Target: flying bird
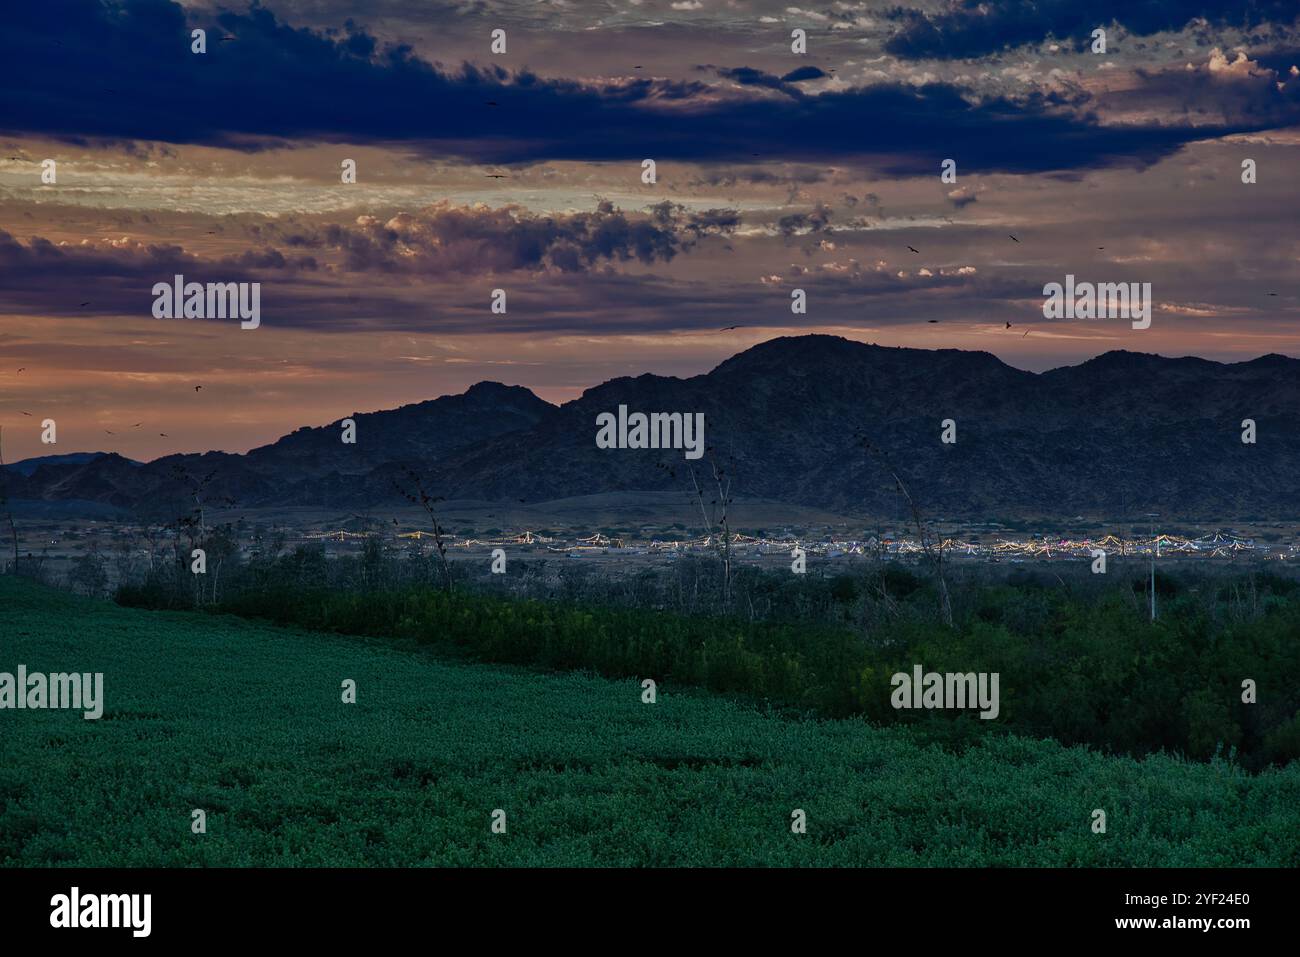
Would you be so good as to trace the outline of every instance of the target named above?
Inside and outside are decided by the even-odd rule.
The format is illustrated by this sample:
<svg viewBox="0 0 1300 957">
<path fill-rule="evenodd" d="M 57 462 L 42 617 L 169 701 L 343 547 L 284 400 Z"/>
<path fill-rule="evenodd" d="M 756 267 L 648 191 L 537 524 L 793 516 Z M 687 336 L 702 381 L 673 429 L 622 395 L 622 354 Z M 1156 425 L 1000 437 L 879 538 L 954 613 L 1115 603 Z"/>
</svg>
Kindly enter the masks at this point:
<svg viewBox="0 0 1300 957">
<path fill-rule="evenodd" d="M 1020 243 L 1020 242 L 1014 235 L 1008 234 L 1011 239 L 1016 243 Z"/>
<path fill-rule="evenodd" d="M 162 437 L 168 437 L 167 434 L 163 433 L 159 433 L 159 436 Z"/>
<path fill-rule="evenodd" d="M 486 101 L 486 105 L 490 107 L 497 107 L 499 104 L 495 101 Z"/>
<path fill-rule="evenodd" d="M 725 327 L 718 331 L 728 331 L 740 328 L 742 326 L 736 325 Z"/>
<path fill-rule="evenodd" d="M 26 416 L 32 416 L 32 413 L 31 413 L 27 411 L 23 411 L 22 414 Z"/>
<path fill-rule="evenodd" d="M 194 391 L 198 392 L 202 389 L 202 385 L 197 385 L 194 387 Z"/>
<path fill-rule="evenodd" d="M 919 250 L 915 249 L 915 248 L 909 245 L 907 247 L 911 252 L 919 254 Z"/>
<path fill-rule="evenodd" d="M 80 307 L 85 307 L 89 305 L 91 303 L 88 301 L 79 303 Z"/>
<path fill-rule="evenodd" d="M 506 174 L 485 174 L 487 178 L 506 178 Z"/>
<path fill-rule="evenodd" d="M 137 423 L 132 426 L 132 428 L 138 428 L 142 426 L 142 423 Z"/>
<path fill-rule="evenodd" d="M 1279 295 L 1278 293 L 1274 292 L 1270 292 L 1266 294 L 1269 296 L 1273 296 L 1275 297 Z"/>
<path fill-rule="evenodd" d="M 1022 337 L 1022 338 L 1026 337 L 1029 333 L 1030 330 L 1027 329 Z"/>
<path fill-rule="evenodd" d="M 224 42 L 237 40 L 238 38 L 234 36 L 224 36 L 220 38 L 220 42 Z"/>
<path fill-rule="evenodd" d="M 106 434 L 110 435 L 114 435 L 115 433 L 111 431 L 107 430 L 104 430 Z"/>
<path fill-rule="evenodd" d="M 932 320 L 928 320 L 928 323 L 934 324 L 939 322 L 939 320 L 931 319 Z"/>
<path fill-rule="evenodd" d="M 1012 322 L 1011 324 L 1008 320 L 1005 324 L 1005 328 L 1010 329 L 1012 326 Z"/>
</svg>

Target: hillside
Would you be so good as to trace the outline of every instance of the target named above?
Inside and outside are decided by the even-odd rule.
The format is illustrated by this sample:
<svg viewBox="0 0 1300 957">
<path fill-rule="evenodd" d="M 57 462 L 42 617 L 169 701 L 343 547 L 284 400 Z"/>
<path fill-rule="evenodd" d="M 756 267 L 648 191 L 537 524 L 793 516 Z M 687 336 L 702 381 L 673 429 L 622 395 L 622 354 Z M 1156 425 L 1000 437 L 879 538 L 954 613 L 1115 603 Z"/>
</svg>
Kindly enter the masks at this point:
<svg viewBox="0 0 1300 957">
<path fill-rule="evenodd" d="M 294 504 L 362 508 L 402 501 L 398 489 L 410 469 L 421 471 L 427 492 L 447 498 L 532 503 L 591 494 L 690 489 L 689 464 L 681 450 L 601 449 L 595 445 L 597 415 L 618 410 L 705 413 L 707 444 L 733 481 L 732 495 L 848 512 L 898 516 L 905 510 L 888 469 L 896 470 L 927 514 L 957 517 L 1089 515 L 1131 519 L 1155 510 L 1167 518 L 1284 520 L 1300 516 L 1300 360 L 1272 355 L 1236 365 L 1113 351 L 1077 366 L 1036 374 L 1013 369 L 988 353 L 885 348 L 828 336 L 771 339 L 726 361 L 707 374 L 684 379 L 649 375 L 611 380 L 556 408 L 524 389 L 483 382 L 464 394 L 357 417 L 357 444 L 343 445 L 337 425 L 301 430 L 245 455 L 170 456 L 136 469 L 116 455 L 77 465 L 41 466 L 27 479 L 7 477 L 11 499 L 82 499 L 141 509 L 188 501 L 177 468 L 196 476 L 213 475 L 208 497 L 250 507 Z M 1241 422 L 1249 417 L 1256 423 L 1257 442 L 1243 445 Z M 941 443 L 942 421 L 956 422 L 956 444 Z"/>
<path fill-rule="evenodd" d="M 991 739 L 960 756 L 916 745 L 904 730 L 875 730 L 857 721 L 793 721 L 663 684 L 657 705 L 642 705 L 638 683 L 465 664 L 360 639 L 277 629 L 228 618 L 127 610 L 0 577 L 5 634 L 0 669 L 103 671 L 106 707 L 99 722 L 65 711 L 0 710 L 0 865 L 746 865 L 1297 865 L 1294 837 L 1300 765 L 1252 776 L 1223 763 L 1193 764 L 1163 756 L 1138 761 L 1014 737 Z M 1099 806 L 1109 812 L 1107 834 L 1090 833 L 1090 813 Z M 507 811 L 507 834 L 491 835 L 488 817 L 496 807 Z M 789 825 L 792 808 L 807 811 L 808 833 L 794 836 Z M 190 834 L 191 809 L 206 809 L 208 834 Z M 340 681 L 357 681 L 357 704 L 340 703 Z"/>
<path fill-rule="evenodd" d="M 4 469 L 26 477 L 32 475 L 41 465 L 82 465 L 107 454 L 103 452 L 90 452 L 86 453 L 71 453 L 63 455 L 53 455 L 41 456 L 25 459 L 5 465 Z M 141 463 L 133 462 L 136 466 Z"/>
</svg>

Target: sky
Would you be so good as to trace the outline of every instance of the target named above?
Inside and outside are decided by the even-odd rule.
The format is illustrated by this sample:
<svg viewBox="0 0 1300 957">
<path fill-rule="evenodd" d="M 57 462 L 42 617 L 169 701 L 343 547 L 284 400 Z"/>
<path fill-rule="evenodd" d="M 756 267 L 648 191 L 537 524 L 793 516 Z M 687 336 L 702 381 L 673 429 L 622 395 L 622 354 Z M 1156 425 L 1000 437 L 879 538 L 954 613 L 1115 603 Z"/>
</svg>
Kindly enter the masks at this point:
<svg viewBox="0 0 1300 957">
<path fill-rule="evenodd" d="M 144 460 L 179 451 L 246 451 L 302 426 L 459 392 L 481 379 L 522 385 L 557 403 L 618 375 L 704 373 L 729 356 L 775 336 L 823 332 L 887 346 L 984 350 L 1019 368 L 1041 371 L 1118 349 L 1237 362 L 1276 352 L 1300 357 L 1300 10 L 1292 0 L 1037 0 L 843 0 L 799 6 L 767 0 L 368 0 L 282 0 L 221 6 L 168 0 L 58 0 L 7 7 L 0 48 L 8 79 L 0 88 L 0 415 L 5 459 L 100 449 Z M 1043 286 L 1077 281 L 1151 283 L 1152 322 L 1043 318 Z M 153 286 L 181 274 L 186 281 L 260 283 L 259 327 L 219 318 L 155 318 Z M 40 443 L 45 418 L 57 421 L 57 446 Z M 804 290 L 807 312 L 791 312 L 793 290 Z M 493 290 L 505 291 L 505 312 L 492 312 Z"/>
</svg>

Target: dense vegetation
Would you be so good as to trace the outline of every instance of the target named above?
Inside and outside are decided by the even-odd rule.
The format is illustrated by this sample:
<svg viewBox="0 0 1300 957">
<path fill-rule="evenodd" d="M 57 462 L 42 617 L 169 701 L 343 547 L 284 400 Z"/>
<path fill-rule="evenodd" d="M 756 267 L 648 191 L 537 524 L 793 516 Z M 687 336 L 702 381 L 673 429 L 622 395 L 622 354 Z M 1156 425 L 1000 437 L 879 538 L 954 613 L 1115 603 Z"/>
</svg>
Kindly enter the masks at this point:
<svg viewBox="0 0 1300 957">
<path fill-rule="evenodd" d="M 954 625 L 936 620 L 932 585 L 919 573 L 886 561 L 828 578 L 741 570 L 730 614 L 674 610 L 672 595 L 697 594 L 710 579 L 706 561 L 592 583 L 566 572 L 549 580 L 523 561 L 514 564 L 506 585 L 462 579 L 455 589 L 439 588 L 427 562 L 394 559 L 377 546 L 358 559 L 328 559 L 309 548 L 227 569 L 223 595 L 204 607 L 324 631 L 401 638 L 495 662 L 595 671 L 609 677 L 648 677 L 730 693 L 828 717 L 864 716 L 879 724 L 912 723 L 926 739 L 962 746 L 985 734 L 1010 731 L 1136 755 L 1162 750 L 1204 760 L 1217 754 L 1253 769 L 1300 757 L 1300 584 L 1265 573 L 1163 575 L 1156 581 L 1161 616 L 1149 622 L 1143 577 L 1074 575 L 1068 583 L 1058 572 L 1020 572 L 994 580 L 975 570 L 951 578 Z M 918 665 L 936 672 L 998 672 L 1002 712 L 996 721 L 980 720 L 974 712 L 896 710 L 890 705 L 891 675 Z M 148 607 L 182 607 L 191 595 L 156 579 L 118 591 L 120 603 Z M 1244 680 L 1257 684 L 1257 703 L 1242 702 Z"/>
<path fill-rule="evenodd" d="M 1010 735 L 988 736 L 960 753 L 921 743 L 912 727 L 871 728 L 860 720 L 797 720 L 662 681 L 657 704 L 643 704 L 637 682 L 441 660 L 407 644 L 279 629 L 227 616 L 133 611 L 8 578 L 0 578 L 4 638 L 0 666 L 104 672 L 105 715 L 97 722 L 68 711 L 0 711 L 0 865 L 253 866 L 324 865 L 867 865 L 1296 866 L 1300 763 L 1252 774 L 1222 758 L 1199 764 L 1163 754 L 1137 759 Z M 405 599 L 405 608 L 514 615 L 512 627 L 527 623 L 529 613 L 582 623 L 582 611 L 427 595 Z M 507 833 L 491 834 L 489 816 L 498 807 L 507 813 Z M 193 809 L 207 810 L 207 834 L 191 834 Z M 357 681 L 357 704 L 341 703 L 340 682 Z M 791 833 L 791 811 L 807 813 L 807 834 Z M 1094 809 L 1107 812 L 1106 834 L 1090 830 Z"/>
</svg>

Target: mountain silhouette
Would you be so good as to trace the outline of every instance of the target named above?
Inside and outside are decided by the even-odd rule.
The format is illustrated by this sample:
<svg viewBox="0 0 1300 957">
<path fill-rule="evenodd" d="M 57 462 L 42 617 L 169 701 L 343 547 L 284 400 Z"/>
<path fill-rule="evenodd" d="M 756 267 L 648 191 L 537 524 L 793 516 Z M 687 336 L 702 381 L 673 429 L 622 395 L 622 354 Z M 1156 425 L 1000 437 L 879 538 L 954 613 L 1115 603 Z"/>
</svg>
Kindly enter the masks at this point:
<svg viewBox="0 0 1300 957">
<path fill-rule="evenodd" d="M 528 503 L 608 492 L 689 490 L 691 467 L 703 482 L 714 462 L 732 479 L 732 495 L 860 513 L 900 515 L 905 507 L 891 474 L 896 473 L 929 517 L 1137 515 L 1215 519 L 1290 518 L 1300 512 L 1300 360 L 1274 354 L 1235 364 L 1119 351 L 1039 374 L 1013 369 L 989 353 L 881 347 L 826 335 L 774 338 L 726 360 L 709 373 L 684 379 L 651 375 L 612 379 L 557 407 L 521 387 L 482 382 L 466 392 L 383 412 L 355 414 L 357 444 L 342 444 L 340 423 L 300 430 L 246 454 L 173 455 L 139 466 L 113 454 L 78 464 L 44 464 L 27 477 L 9 476 L 11 499 L 85 499 L 137 510 L 183 493 L 176 467 L 193 476 L 213 475 L 206 494 L 232 497 L 241 507 L 305 505 L 360 508 L 404 501 L 395 488 L 415 469 L 428 492 L 449 498 Z M 693 463 L 678 449 L 597 448 L 597 416 L 622 406 L 631 412 L 705 413 L 708 456 Z M 1242 443 L 1242 420 L 1254 419 L 1258 441 Z M 956 443 L 941 442 L 944 420 L 955 422 Z"/>
</svg>

